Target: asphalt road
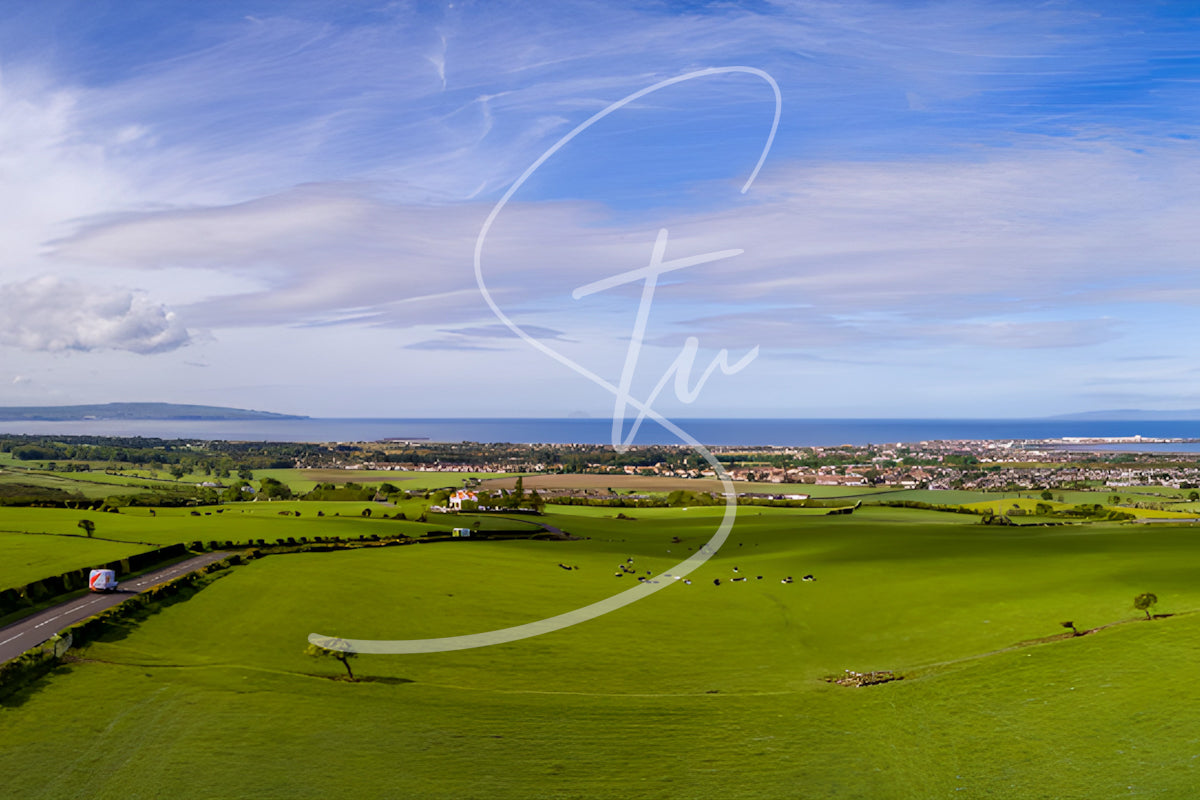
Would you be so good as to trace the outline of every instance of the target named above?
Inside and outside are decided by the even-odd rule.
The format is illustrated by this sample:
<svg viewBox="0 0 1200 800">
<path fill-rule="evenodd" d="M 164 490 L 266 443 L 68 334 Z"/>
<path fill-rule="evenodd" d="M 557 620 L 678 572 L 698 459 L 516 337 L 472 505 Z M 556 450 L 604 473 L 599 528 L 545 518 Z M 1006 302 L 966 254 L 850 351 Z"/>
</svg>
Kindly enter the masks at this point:
<svg viewBox="0 0 1200 800">
<path fill-rule="evenodd" d="M 73 624 L 118 604 L 131 595 L 140 593 L 153 586 L 227 557 L 231 553 L 218 551 L 201 555 L 120 583 L 118 591 L 107 594 L 91 593 L 44 610 L 6 627 L 0 629 L 0 663 L 6 662 L 45 641 L 58 632 Z"/>
</svg>

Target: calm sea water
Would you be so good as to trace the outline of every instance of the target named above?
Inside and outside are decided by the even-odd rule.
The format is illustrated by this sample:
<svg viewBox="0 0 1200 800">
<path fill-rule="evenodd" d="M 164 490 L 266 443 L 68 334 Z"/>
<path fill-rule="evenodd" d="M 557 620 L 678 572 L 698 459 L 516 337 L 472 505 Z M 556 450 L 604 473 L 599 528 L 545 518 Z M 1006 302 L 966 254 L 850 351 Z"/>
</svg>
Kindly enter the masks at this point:
<svg viewBox="0 0 1200 800">
<path fill-rule="evenodd" d="M 338 442 L 373 441 L 389 438 L 409 438 L 448 442 L 468 441 L 479 442 L 608 444 L 611 440 L 611 420 L 603 419 L 383 419 L 356 418 L 255 421 L 128 421 L 96 420 L 65 422 L 0 422 L 0 433 L 131 436 L 249 441 Z M 1140 436 L 1163 438 L 1200 438 L 1200 421 L 1113 422 L 1109 421 L 921 419 L 682 419 L 675 422 L 703 443 L 711 445 L 804 445 L 875 444 L 943 439 L 1051 439 L 1069 436 L 1096 437 Z M 635 440 L 640 444 L 679 444 L 673 434 L 647 422 Z M 1113 446 L 1122 449 L 1200 452 L 1200 443 L 1192 444 Z"/>
</svg>

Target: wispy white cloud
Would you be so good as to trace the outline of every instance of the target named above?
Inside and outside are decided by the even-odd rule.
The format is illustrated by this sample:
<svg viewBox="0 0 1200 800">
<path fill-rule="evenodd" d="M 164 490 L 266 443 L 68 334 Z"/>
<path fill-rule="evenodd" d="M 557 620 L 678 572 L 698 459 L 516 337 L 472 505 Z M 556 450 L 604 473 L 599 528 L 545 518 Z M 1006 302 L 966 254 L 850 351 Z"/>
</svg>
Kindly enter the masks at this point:
<svg viewBox="0 0 1200 800">
<path fill-rule="evenodd" d="M 1172 284 L 1175 289 L 1143 289 L 1135 298 L 1178 302 L 1200 291 L 1193 253 L 1200 252 L 1200 230 L 1185 221 L 1200 214 L 1200 190 L 1184 179 L 1200 156 L 1190 143 L 1142 153 L 1083 143 L 1038 141 L 1021 150 L 979 151 L 974 158 L 871 163 L 775 164 L 746 199 L 719 210 L 615 220 L 599 206 L 573 202 L 513 203 L 499 220 L 484 250 L 485 278 L 512 313 L 529 322 L 568 331 L 583 315 L 593 321 L 624 319 L 637 286 L 582 302 L 570 301 L 569 291 L 585 282 L 641 265 L 648 258 L 655 223 L 670 227 L 668 258 L 742 247 L 744 255 L 664 279 L 656 305 L 660 326 L 652 340 L 666 345 L 694 332 L 716 333 L 715 346 L 761 344 L 779 349 L 952 338 L 981 346 L 1026 347 L 1052 340 L 1062 346 L 1109 340 L 1121 329 L 1107 318 L 1115 290 L 1135 270 L 1140 280 Z M 124 215 L 91 223 L 52 247 L 55 261 L 144 269 L 204 269 L 254 280 L 262 289 L 215 295 L 186 308 L 201 325 L 356 324 L 408 328 L 453 320 L 468 324 L 491 320 L 475 289 L 470 256 L 487 204 L 411 205 L 379 199 L 372 184 L 316 185 L 233 205 Z"/>
<path fill-rule="evenodd" d="M 504 344 L 511 346 L 516 336 L 508 327 L 500 324 L 491 324 L 439 330 L 441 335 L 433 339 L 424 339 L 405 345 L 405 349 L 430 350 L 496 350 L 505 349 Z M 568 342 L 573 341 L 564 337 L 561 331 L 536 325 L 527 325 L 522 328 L 527 334 L 536 339 L 549 341 Z"/>
</svg>

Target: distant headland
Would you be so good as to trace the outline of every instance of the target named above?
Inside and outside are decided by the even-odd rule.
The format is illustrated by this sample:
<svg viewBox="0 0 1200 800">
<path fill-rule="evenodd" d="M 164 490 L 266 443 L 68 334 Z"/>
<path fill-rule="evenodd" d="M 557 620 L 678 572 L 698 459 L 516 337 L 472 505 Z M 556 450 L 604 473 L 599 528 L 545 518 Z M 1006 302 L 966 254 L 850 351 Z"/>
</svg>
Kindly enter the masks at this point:
<svg viewBox="0 0 1200 800">
<path fill-rule="evenodd" d="M 0 421 L 57 421 L 98 420 L 300 420 L 308 417 L 270 412 L 213 406 L 165 403 L 108 403 L 104 404 L 58 406 L 0 407 Z"/>
</svg>

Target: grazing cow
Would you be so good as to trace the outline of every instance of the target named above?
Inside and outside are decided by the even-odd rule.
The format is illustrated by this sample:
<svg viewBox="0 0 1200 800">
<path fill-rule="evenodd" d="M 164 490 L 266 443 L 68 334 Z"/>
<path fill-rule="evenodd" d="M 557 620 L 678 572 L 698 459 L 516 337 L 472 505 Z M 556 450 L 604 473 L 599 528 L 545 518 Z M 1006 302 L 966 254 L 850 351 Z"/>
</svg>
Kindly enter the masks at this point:
<svg viewBox="0 0 1200 800">
<path fill-rule="evenodd" d="M 721 582 L 719 578 L 714 578 L 713 582 L 715 586 L 719 586 Z"/>
<path fill-rule="evenodd" d="M 801 579 L 804 581 L 815 581 L 815 577 L 811 574 L 807 575 L 806 575 Z"/>
<path fill-rule="evenodd" d="M 685 584 L 690 585 L 691 585 L 691 583 L 690 579 L 685 579 Z"/>
</svg>

